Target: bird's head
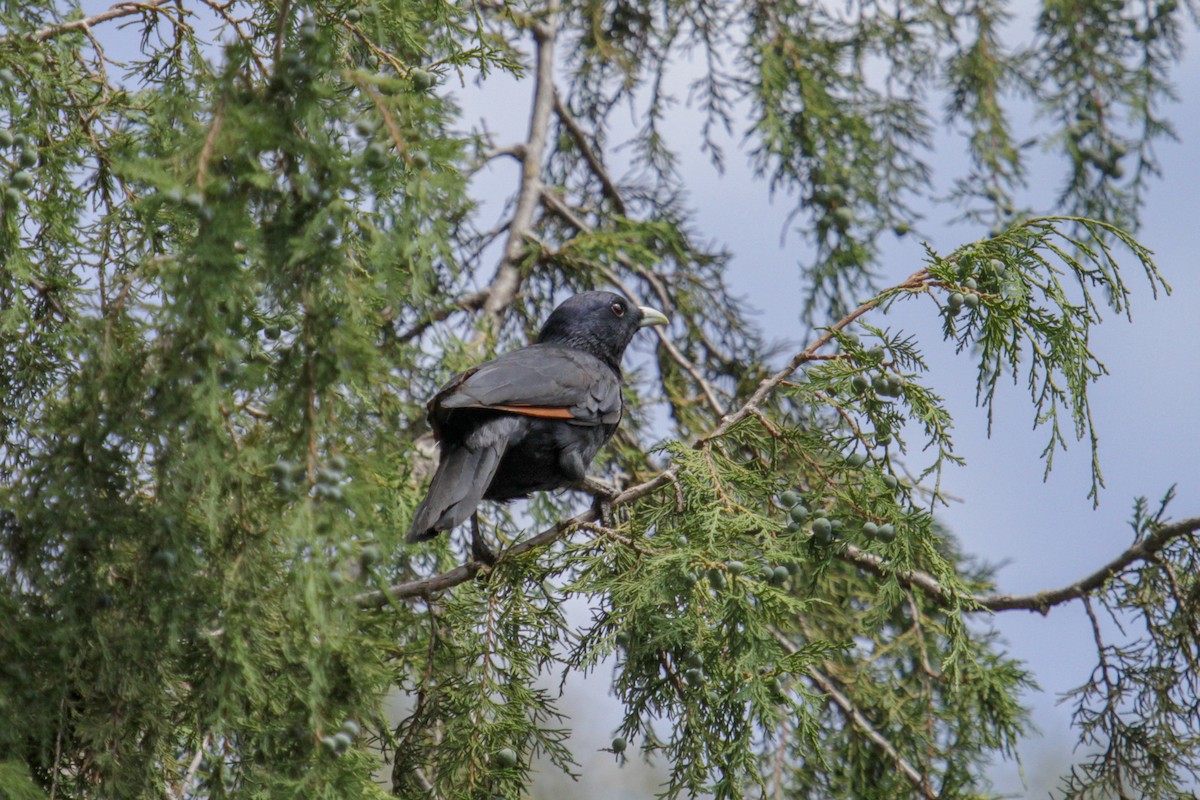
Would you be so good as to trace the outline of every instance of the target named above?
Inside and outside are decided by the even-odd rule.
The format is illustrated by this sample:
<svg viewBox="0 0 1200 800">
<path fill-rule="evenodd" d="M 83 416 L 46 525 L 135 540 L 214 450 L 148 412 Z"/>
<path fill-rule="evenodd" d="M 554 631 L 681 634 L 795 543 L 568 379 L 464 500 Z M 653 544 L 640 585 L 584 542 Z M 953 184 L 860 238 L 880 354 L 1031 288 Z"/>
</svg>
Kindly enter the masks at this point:
<svg viewBox="0 0 1200 800">
<path fill-rule="evenodd" d="M 605 291 L 593 291 L 579 294 L 567 299 L 554 310 L 544 325 L 537 339 L 538 343 L 555 343 L 577 348 L 593 354 L 619 371 L 619 363 L 626 348 L 639 328 L 657 325 L 665 325 L 670 321 L 663 313 L 655 309 L 636 305 L 621 295 Z"/>
</svg>

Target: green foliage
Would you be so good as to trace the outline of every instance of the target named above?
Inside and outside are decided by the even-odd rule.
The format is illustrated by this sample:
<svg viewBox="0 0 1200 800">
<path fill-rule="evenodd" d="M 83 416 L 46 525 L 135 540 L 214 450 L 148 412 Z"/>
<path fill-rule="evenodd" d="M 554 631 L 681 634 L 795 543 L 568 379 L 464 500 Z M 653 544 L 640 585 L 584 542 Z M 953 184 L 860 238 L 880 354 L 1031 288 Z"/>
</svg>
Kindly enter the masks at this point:
<svg viewBox="0 0 1200 800">
<path fill-rule="evenodd" d="M 956 464 L 952 420 L 927 371 L 919 339 L 882 319 L 892 303 L 933 297 L 959 352 L 979 364 L 978 396 L 991 415 L 1000 377 L 1026 378 L 1037 425 L 1047 426 L 1046 469 L 1072 430 L 1092 443 L 1095 494 L 1101 483 L 1087 390 L 1105 370 L 1089 341 L 1102 308 L 1128 314 L 1127 261 L 1165 289 L 1147 250 L 1130 237 L 1155 138 L 1170 132 L 1154 105 L 1168 94 L 1163 70 L 1178 54 L 1178 7 L 1047 4 L 1039 24 L 1047 46 L 1007 52 L 997 33 L 1009 16 L 1000 3 L 841 10 L 791 3 L 600 3 L 234 2 L 120 4 L 90 17 L 46 1 L 3 5 L 0 25 L 0 718 L 0 787 L 3 797 L 520 797 L 546 768 L 582 772 L 553 681 L 608 669 L 624 712 L 609 755 L 662 765 L 662 797 L 982 797 L 990 759 L 1010 756 L 1028 726 L 1021 699 L 1035 680 L 972 615 L 997 606 L 989 571 L 962 552 L 936 519 L 943 469 Z M 455 536 L 412 547 L 401 541 L 432 465 L 422 406 L 443 381 L 494 351 L 527 341 L 563 294 L 604 285 L 668 310 L 674 322 L 649 356 L 645 333 L 625 366 L 626 420 L 593 471 L 618 489 L 604 515 L 576 509 L 574 493 L 541 494 L 523 508 L 484 508 L 483 535 L 504 545 L 494 567 L 469 561 Z M 1096 644 L 1106 665 L 1072 696 L 1082 742 L 1096 748 L 1063 785 L 1068 796 L 1130 789 L 1169 797 L 1197 767 L 1193 529 L 1167 524 L 1164 505 L 1135 508 L 1135 548 L 1120 569 L 1069 597 L 1141 619 L 1147 635 L 1127 645 Z M 725 282 L 730 256 L 694 227 L 671 143 L 667 68 L 691 47 L 705 65 L 693 88 L 709 155 L 724 164 L 719 131 L 747 119 L 747 151 L 769 189 L 796 198 L 795 224 L 813 247 L 802 316 L 818 326 L 811 342 L 770 344 Z M 955 184 L 969 219 L 999 225 L 991 236 L 939 255 L 897 286 L 876 286 L 880 234 L 911 231 L 913 199 L 930 191 L 929 149 L 937 116 L 924 98 L 932 85 L 949 87 L 946 117 L 964 126 L 972 170 Z M 1049 115 L 1069 172 L 1060 217 L 1017 213 L 1007 198 L 1028 180 L 1003 93 L 1022 86 Z M 452 89 L 501 71 L 535 85 L 527 140 L 500 144 L 459 108 Z M 485 219 L 472 177 L 505 155 L 521 162 L 518 189 L 499 226 Z M 629 103 L 640 126 L 621 150 L 611 112 Z M 631 154 L 633 173 L 619 180 L 604 167 L 615 153 Z M 1112 108 L 1130 109 L 1142 130 L 1113 129 Z M 1123 179 L 1120 161 L 1136 154 L 1138 171 Z"/>
<path fill-rule="evenodd" d="M 28 766 L 24 762 L 5 761 L 0 763 L 0 792 L 5 797 L 14 800 L 42 800 L 47 796 L 31 779 Z"/>
<path fill-rule="evenodd" d="M 965 246 L 944 259 L 930 253 L 930 273 L 948 287 L 961 285 L 979 300 L 967 306 L 969 312 L 961 323 L 956 319 L 964 302 L 961 293 L 950 293 L 944 315 L 946 336 L 957 341 L 960 350 L 974 343 L 979 361 L 978 398 L 987 408 L 991 423 L 997 383 L 1007 369 L 1016 384 L 1023 368 L 1035 413 L 1034 426 L 1049 425 L 1050 439 L 1043 452 L 1048 475 L 1055 450 L 1068 444 L 1059 423 L 1059 412 L 1066 409 L 1076 438 L 1089 437 L 1092 454 L 1092 488 L 1089 496 L 1098 502 L 1098 491 L 1103 484 L 1098 455 L 1098 444 L 1087 396 L 1088 387 L 1107 371 L 1088 345 L 1091 326 L 1100 322 L 1101 304 L 1128 315 L 1130 290 L 1119 274 L 1117 260 L 1105 240 L 1111 238 L 1124 245 L 1141 264 L 1153 290 L 1170 290 L 1150 258 L 1150 252 L 1124 232 L 1105 223 L 1069 218 L 1032 218 L 997 237 Z M 1090 244 L 1062 230 L 1071 222 L 1086 230 Z"/>
</svg>

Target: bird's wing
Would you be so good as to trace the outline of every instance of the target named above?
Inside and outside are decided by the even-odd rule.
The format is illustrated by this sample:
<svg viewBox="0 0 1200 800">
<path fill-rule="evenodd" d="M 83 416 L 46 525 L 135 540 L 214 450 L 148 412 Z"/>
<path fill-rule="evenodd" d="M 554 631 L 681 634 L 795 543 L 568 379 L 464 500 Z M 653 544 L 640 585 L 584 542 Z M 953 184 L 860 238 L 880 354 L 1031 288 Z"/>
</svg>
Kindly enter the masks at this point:
<svg viewBox="0 0 1200 800">
<path fill-rule="evenodd" d="M 619 379 L 613 370 L 597 358 L 583 351 L 551 344 L 538 344 L 504 354 L 460 375 L 438 393 L 430 403 L 430 415 L 436 427 L 451 410 L 470 408 L 492 409 L 533 417 L 564 420 L 578 425 L 616 425 L 620 420 L 622 409 Z"/>
</svg>

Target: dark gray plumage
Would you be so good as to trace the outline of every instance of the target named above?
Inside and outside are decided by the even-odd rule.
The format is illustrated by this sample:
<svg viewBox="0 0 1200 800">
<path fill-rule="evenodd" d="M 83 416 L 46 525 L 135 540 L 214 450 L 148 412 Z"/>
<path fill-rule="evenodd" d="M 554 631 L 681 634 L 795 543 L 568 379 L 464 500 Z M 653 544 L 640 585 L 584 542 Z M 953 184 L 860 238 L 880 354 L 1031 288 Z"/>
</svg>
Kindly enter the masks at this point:
<svg viewBox="0 0 1200 800">
<path fill-rule="evenodd" d="M 622 414 L 620 358 L 640 326 L 666 324 L 667 318 L 654 309 L 635 306 L 624 297 L 610 292 L 586 292 L 567 299 L 551 314 L 534 344 L 502 355 L 454 378 L 428 404 L 430 421 L 440 446 L 440 461 L 426 496 L 416 511 L 406 539 L 411 542 L 426 540 L 469 519 L 482 499 L 504 501 L 575 484 L 583 479 L 594 456 L 615 431 Z"/>
</svg>

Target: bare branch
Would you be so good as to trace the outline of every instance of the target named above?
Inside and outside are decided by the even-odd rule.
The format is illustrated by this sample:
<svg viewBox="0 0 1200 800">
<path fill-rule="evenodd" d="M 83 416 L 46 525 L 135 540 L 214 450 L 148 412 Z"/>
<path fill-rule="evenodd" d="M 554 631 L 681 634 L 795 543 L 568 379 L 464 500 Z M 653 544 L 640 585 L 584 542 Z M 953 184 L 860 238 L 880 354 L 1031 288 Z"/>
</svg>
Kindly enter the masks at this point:
<svg viewBox="0 0 1200 800">
<path fill-rule="evenodd" d="M 1026 610 L 1047 614 L 1051 608 L 1069 601 L 1088 597 L 1113 577 L 1136 562 L 1149 560 L 1174 540 L 1200 530 L 1200 517 L 1193 517 L 1160 527 L 1147 537 L 1135 543 L 1103 566 L 1079 580 L 1061 587 L 1025 595 L 991 594 L 974 595 L 970 598 L 976 606 L 964 610 L 991 611 Z M 839 553 L 839 557 L 880 577 L 894 577 L 904 586 L 918 590 L 939 604 L 947 604 L 951 599 L 950 594 L 934 576 L 919 570 L 893 569 L 885 559 L 851 544 L 846 544 Z"/>
<path fill-rule="evenodd" d="M 509 145 L 492 147 L 481 154 L 478 160 L 473 167 L 472 172 L 486 164 L 501 157 L 509 157 L 519 162 L 524 160 L 526 156 L 526 145 L 523 143 L 514 143 Z"/>
<path fill-rule="evenodd" d="M 600 182 L 606 195 L 612 203 L 615 211 L 622 216 L 626 215 L 626 207 L 618 189 L 612 180 L 598 155 L 592 148 L 585 133 L 568 109 L 557 91 L 554 91 L 554 111 L 575 141 L 592 172 Z"/>
<path fill-rule="evenodd" d="M 553 83 L 554 63 L 554 47 L 557 34 L 559 0 L 550 0 L 544 20 L 534 23 L 533 30 L 536 43 L 537 58 L 533 106 L 528 137 L 524 145 L 521 184 L 503 255 L 487 291 L 483 309 L 493 333 L 499 329 L 500 313 L 515 300 L 521 281 L 518 266 L 526 245 L 526 237 L 532 232 L 534 217 L 542 192 L 541 172 L 555 92 Z"/>
<path fill-rule="evenodd" d="M 458 311 L 469 311 L 479 309 L 483 304 L 487 296 L 486 291 L 479 291 L 462 297 L 454 302 L 435 311 L 422 318 L 396 337 L 401 341 L 408 341 L 418 336 L 432 325 L 445 319 Z M 386 308 L 382 316 L 386 322 L 390 317 Z"/>
<path fill-rule="evenodd" d="M 1138 561 L 1148 560 L 1176 539 L 1193 533 L 1200 529 L 1200 517 L 1192 517 L 1170 524 L 1161 526 L 1148 536 L 1135 543 L 1099 569 L 1078 581 L 1063 587 L 1026 595 L 1012 595 L 996 594 L 976 598 L 982 607 L 994 611 L 1021 609 L 1046 613 L 1053 607 L 1074 599 L 1087 597 L 1104 585 L 1113 577 Z"/>
<path fill-rule="evenodd" d="M 34 40 L 43 41 L 65 32 L 80 29 L 87 31 L 90 27 L 103 22 L 118 18 L 156 10 L 160 6 L 170 1 L 168 0 L 147 0 L 147 2 L 125 2 L 117 3 L 106 11 L 87 17 L 59 24 L 47 26 L 37 30 L 31 35 Z"/>
</svg>

